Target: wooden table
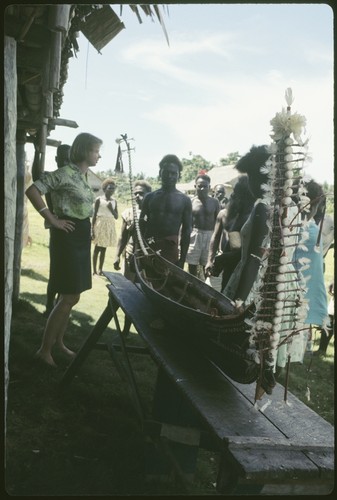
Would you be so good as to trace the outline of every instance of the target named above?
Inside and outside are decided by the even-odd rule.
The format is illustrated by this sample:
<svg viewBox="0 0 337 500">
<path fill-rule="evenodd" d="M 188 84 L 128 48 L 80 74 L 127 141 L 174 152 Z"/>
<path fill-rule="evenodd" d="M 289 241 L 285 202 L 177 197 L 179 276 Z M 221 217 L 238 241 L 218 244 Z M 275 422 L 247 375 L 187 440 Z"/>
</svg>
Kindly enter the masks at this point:
<svg viewBox="0 0 337 500">
<path fill-rule="evenodd" d="M 273 487 L 267 485 L 281 485 L 284 491 L 301 494 L 316 491 L 323 494 L 332 490 L 334 475 L 334 427 L 327 422 L 288 391 L 287 404 L 283 400 L 283 386 L 277 385 L 272 395 L 259 402 L 259 410 L 254 405 L 255 384 L 245 385 L 232 381 L 191 345 L 186 343 L 177 331 L 173 332 L 162 320 L 139 288 L 118 273 L 105 273 L 111 284 L 107 285 L 109 297 L 107 305 L 97 323 L 61 379 L 61 388 L 68 385 L 83 362 L 113 318 L 121 340 L 120 348 L 123 354 L 123 363 L 118 362 L 113 344 L 108 345 L 108 349 L 128 380 L 144 431 L 165 450 L 179 476 L 192 480 L 196 464 L 198 447 L 202 447 L 219 451 L 221 458 L 217 481 L 217 491 L 226 494 L 257 493 Z M 151 416 L 146 415 L 137 387 L 136 378 L 127 353 L 132 347 L 126 345 L 125 336 L 119 324 L 116 312 L 120 307 L 145 343 L 143 351 L 149 353 L 159 368 Z"/>
</svg>

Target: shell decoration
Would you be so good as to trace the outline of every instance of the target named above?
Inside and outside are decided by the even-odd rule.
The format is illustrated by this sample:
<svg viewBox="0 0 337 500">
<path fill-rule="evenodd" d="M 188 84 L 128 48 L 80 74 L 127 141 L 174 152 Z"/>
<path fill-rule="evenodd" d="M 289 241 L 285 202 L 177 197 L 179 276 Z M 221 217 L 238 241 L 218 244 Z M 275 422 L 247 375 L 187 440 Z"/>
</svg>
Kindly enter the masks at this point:
<svg viewBox="0 0 337 500">
<path fill-rule="evenodd" d="M 257 381 L 255 397 L 256 402 L 264 393 L 271 394 L 275 383 L 274 372 L 279 348 L 286 345 L 287 352 L 291 352 L 291 345 L 297 335 L 303 334 L 304 322 L 307 312 L 307 304 L 305 300 L 306 283 L 301 276 L 301 266 L 308 266 L 310 259 L 302 259 L 295 269 L 294 253 L 298 245 L 305 249 L 306 232 L 302 230 L 306 222 L 302 215 L 308 207 L 308 199 L 305 195 L 303 170 L 305 161 L 308 159 L 307 142 L 301 138 L 305 132 L 306 118 L 298 113 L 292 113 L 291 108 L 293 101 L 292 89 L 288 88 L 285 94 L 287 107 L 276 114 L 270 123 L 272 127 L 272 142 L 269 147 L 270 157 L 261 171 L 268 174 L 268 184 L 263 186 L 264 194 L 262 200 L 269 207 L 268 234 L 263 244 L 265 255 L 261 260 L 260 274 L 254 286 L 255 315 L 250 321 L 250 345 L 255 351 L 256 360 L 260 365 L 260 375 Z M 294 198 L 295 192 L 297 197 L 295 204 Z"/>
</svg>

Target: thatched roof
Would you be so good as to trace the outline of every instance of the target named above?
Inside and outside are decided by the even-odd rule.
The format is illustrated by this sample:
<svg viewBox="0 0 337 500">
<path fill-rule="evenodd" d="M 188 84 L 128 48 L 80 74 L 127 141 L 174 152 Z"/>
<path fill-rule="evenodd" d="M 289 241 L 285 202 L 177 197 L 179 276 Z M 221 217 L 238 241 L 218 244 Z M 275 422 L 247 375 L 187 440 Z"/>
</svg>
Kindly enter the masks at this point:
<svg viewBox="0 0 337 500">
<path fill-rule="evenodd" d="M 76 55 L 79 49 L 76 38 L 81 30 L 98 52 L 123 29 L 124 25 L 112 8 L 107 4 L 12 4 L 6 8 L 4 20 L 5 36 L 13 37 L 17 43 L 17 132 L 19 140 L 34 143 L 35 149 L 39 155 L 39 169 L 43 171 L 45 144 L 57 146 L 59 142 L 48 139 L 49 133 L 58 126 L 78 127 L 75 121 L 61 119 L 61 110 L 63 99 L 63 89 L 68 77 L 68 63 L 70 58 Z M 144 5 L 130 6 L 141 22 L 139 10 L 147 16 L 156 17 L 162 25 L 167 37 L 158 6 Z"/>
</svg>

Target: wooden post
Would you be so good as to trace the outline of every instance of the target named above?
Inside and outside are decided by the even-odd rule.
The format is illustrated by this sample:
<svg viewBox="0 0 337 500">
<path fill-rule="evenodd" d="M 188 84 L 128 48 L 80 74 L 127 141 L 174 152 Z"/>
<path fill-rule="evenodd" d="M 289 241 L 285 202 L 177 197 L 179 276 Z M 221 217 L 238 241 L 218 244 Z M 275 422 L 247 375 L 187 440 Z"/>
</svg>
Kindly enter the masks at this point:
<svg viewBox="0 0 337 500">
<path fill-rule="evenodd" d="M 69 24 L 69 16 L 70 12 L 71 4 L 61 4 L 57 5 L 51 5 L 49 8 L 49 16 L 48 25 L 50 30 L 55 31 L 67 32 Z"/>
<path fill-rule="evenodd" d="M 53 118 L 53 95 L 51 91 L 47 90 L 44 94 L 44 103 L 43 110 L 44 116 L 48 118 L 48 119 Z"/>
<path fill-rule="evenodd" d="M 287 402 L 288 394 L 289 377 L 290 369 L 290 363 L 291 357 L 289 353 L 288 355 L 286 367 L 286 376 L 284 392 L 284 402 Z"/>
<path fill-rule="evenodd" d="M 44 63 L 41 74 L 42 91 L 45 93 L 50 90 L 50 58 L 51 60 L 50 51 L 50 46 L 47 46 L 43 56 L 44 58 Z"/>
<path fill-rule="evenodd" d="M 61 56 L 62 48 L 62 32 L 58 31 L 51 33 L 51 49 L 49 71 L 49 90 L 53 91 L 53 92 L 59 89 L 60 81 Z"/>
<path fill-rule="evenodd" d="M 40 174 L 44 171 L 45 159 L 46 145 L 47 141 L 48 127 L 48 118 L 43 118 L 42 120 L 41 131 L 39 139 L 40 160 L 39 165 L 39 170 Z"/>
<path fill-rule="evenodd" d="M 14 240 L 15 228 L 16 200 L 16 151 L 15 147 L 16 135 L 17 113 L 17 82 L 16 59 L 16 43 L 14 38 L 5 36 L 4 39 L 4 194 L 4 213 L 5 217 L 4 222 L 4 365 L 5 393 L 4 421 L 6 422 L 7 397 L 9 378 L 8 357 L 10 338 L 12 311 L 13 273 Z"/>
<path fill-rule="evenodd" d="M 192 407 L 184 398 L 173 382 L 167 375 L 161 367 L 159 367 L 157 377 L 155 392 L 153 402 L 153 418 L 162 423 L 189 429 L 194 428 L 198 428 L 200 423 Z M 176 442 L 172 440 L 167 440 L 165 446 L 170 449 L 170 453 L 174 456 L 177 463 L 175 469 L 180 470 L 182 475 L 187 482 L 193 482 L 198 453 L 198 444 L 187 445 L 182 442 Z M 159 460 L 159 456 L 155 456 L 155 460 Z M 152 460 L 149 465 L 150 470 L 152 466 Z M 164 468 L 161 473 L 167 473 Z"/>
<path fill-rule="evenodd" d="M 13 271 L 14 269 L 13 290 L 13 305 L 16 305 L 19 298 L 20 286 L 21 263 L 22 245 L 22 233 L 24 210 L 24 199 L 25 177 L 25 131 L 18 131 L 17 134 L 16 154 L 17 164 L 17 182 L 16 205 L 15 231 L 14 248 Z"/>
</svg>

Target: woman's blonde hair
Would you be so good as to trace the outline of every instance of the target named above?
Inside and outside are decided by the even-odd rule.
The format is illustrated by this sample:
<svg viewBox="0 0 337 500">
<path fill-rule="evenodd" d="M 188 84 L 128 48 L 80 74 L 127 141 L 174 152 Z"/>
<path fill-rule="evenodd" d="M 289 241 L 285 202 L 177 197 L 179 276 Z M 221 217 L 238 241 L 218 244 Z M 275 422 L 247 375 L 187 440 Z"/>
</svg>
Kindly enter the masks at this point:
<svg viewBox="0 0 337 500">
<path fill-rule="evenodd" d="M 94 147 L 98 145 L 102 145 L 103 141 L 89 133 L 80 133 L 75 139 L 71 145 L 69 157 L 71 162 L 76 164 L 80 162 L 85 161 L 88 157 L 89 153 L 93 150 Z"/>
</svg>

